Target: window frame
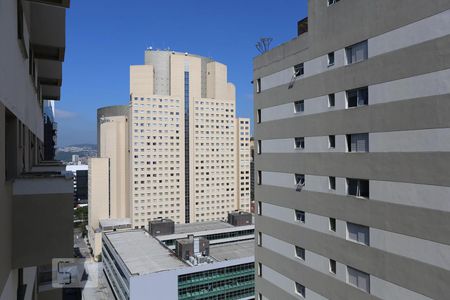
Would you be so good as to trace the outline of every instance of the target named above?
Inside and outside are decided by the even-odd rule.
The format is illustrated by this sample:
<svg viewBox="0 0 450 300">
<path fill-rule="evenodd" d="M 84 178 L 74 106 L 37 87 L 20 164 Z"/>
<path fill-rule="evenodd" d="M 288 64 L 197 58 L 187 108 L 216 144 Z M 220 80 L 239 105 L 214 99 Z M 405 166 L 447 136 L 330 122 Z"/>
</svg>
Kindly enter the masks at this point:
<svg viewBox="0 0 450 300">
<path fill-rule="evenodd" d="M 335 53 L 334 51 L 327 53 L 327 67 L 329 67 L 334 66 L 335 62 Z"/>
<path fill-rule="evenodd" d="M 348 284 L 360 290 L 370 294 L 371 283 L 370 274 L 357 269 L 349 266 L 347 266 L 347 270 L 346 274 L 347 284 Z M 360 287 L 359 282 L 360 278 L 362 278 L 362 276 L 367 276 L 368 281 L 367 282 L 367 290 Z M 350 280 L 350 270 L 357 275 L 356 278 L 357 281 L 355 286 Z"/>
<path fill-rule="evenodd" d="M 261 93 L 261 78 L 257 78 L 256 81 L 256 93 Z"/>
<path fill-rule="evenodd" d="M 304 64 L 303 62 L 295 65 L 294 66 L 293 68 L 294 72 L 294 78 L 298 78 L 304 76 L 305 72 L 304 68 Z"/>
<path fill-rule="evenodd" d="M 365 61 L 368 59 L 368 42 L 369 41 L 366 40 L 359 42 L 346 47 L 345 48 L 345 55 L 346 65 L 350 65 Z M 357 51 L 358 47 L 362 47 L 363 55 L 362 59 L 357 60 L 356 55 L 357 57 L 356 49 Z M 353 61 L 353 57 L 355 57 L 355 61 Z"/>
<path fill-rule="evenodd" d="M 294 285 L 295 289 L 295 293 L 303 298 L 307 297 L 306 296 L 306 290 L 305 286 L 297 282 L 296 281 Z"/>
<path fill-rule="evenodd" d="M 295 137 L 294 140 L 294 149 L 299 150 L 304 150 L 305 148 L 305 138 L 303 137 Z"/>
<path fill-rule="evenodd" d="M 329 94 L 328 95 L 328 108 L 331 108 L 336 106 L 335 99 L 335 94 L 333 93 Z"/>
<path fill-rule="evenodd" d="M 336 191 L 336 177 L 334 176 L 329 176 L 328 179 L 329 186 L 329 190 Z"/>
<path fill-rule="evenodd" d="M 364 199 L 370 199 L 370 180 L 366 179 L 352 178 L 346 178 L 346 195 Z M 362 181 L 366 181 L 367 183 L 367 196 L 365 195 L 361 195 L 361 183 Z M 356 192 L 355 194 L 351 194 L 350 191 L 350 185 L 351 181 L 356 181 Z"/>
<path fill-rule="evenodd" d="M 337 264 L 335 260 L 331 259 L 329 259 L 329 272 L 335 275 L 337 274 Z"/>
<path fill-rule="evenodd" d="M 331 149 L 335 149 L 336 147 L 336 136 L 334 135 L 329 135 L 328 138 L 328 148 Z"/>
<path fill-rule="evenodd" d="M 297 100 L 293 102 L 294 106 L 294 112 L 295 114 L 299 113 L 303 113 L 305 110 L 305 105 L 304 100 Z M 297 105 L 299 105 L 300 110 L 297 110 Z"/>
<path fill-rule="evenodd" d="M 306 220 L 306 216 L 305 211 L 303 211 L 295 209 L 294 211 L 295 221 L 299 223 L 305 224 Z M 300 218 L 297 217 L 300 215 Z"/>
<path fill-rule="evenodd" d="M 296 245 L 295 246 L 295 254 L 294 252 L 295 257 L 301 260 L 301 261 L 305 261 L 305 257 L 306 257 L 305 253 L 305 249 Z M 298 250 L 300 251 L 300 255 L 298 255 Z"/>
<path fill-rule="evenodd" d="M 328 223 L 329 227 L 329 230 L 332 232 L 336 232 L 337 230 L 337 223 L 335 218 L 329 217 L 329 223 L 328 221 L 329 225 Z"/>
<path fill-rule="evenodd" d="M 363 225 L 355 223 L 350 222 L 346 222 L 346 239 L 349 241 L 362 245 L 370 247 L 370 227 L 368 226 Z M 358 230 L 356 239 L 350 238 L 350 233 L 352 232 L 348 229 L 351 227 L 356 228 L 358 228 L 362 230 Z M 360 232 L 362 233 L 363 231 L 364 229 L 364 234 L 367 233 L 367 239 L 364 239 L 368 242 L 367 243 L 364 241 L 360 241 L 359 236 L 360 238 Z"/>
</svg>

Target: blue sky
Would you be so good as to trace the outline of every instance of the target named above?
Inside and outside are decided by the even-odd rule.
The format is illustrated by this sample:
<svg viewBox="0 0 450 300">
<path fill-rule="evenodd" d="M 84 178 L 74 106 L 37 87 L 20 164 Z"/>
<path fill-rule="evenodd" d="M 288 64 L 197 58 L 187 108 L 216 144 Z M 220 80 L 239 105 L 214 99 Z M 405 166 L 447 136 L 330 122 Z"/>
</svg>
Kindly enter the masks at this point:
<svg viewBox="0 0 450 300">
<path fill-rule="evenodd" d="M 236 85 L 237 95 L 237 115 L 241 117 L 252 117 L 252 60 L 258 53 L 254 45 L 261 37 L 266 36 L 274 38 L 272 45 L 275 46 L 296 37 L 296 22 L 307 15 L 307 0 L 280 0 L 274 1 L 240 0 L 216 1 L 212 0 L 168 1 L 130 0 L 126 1 L 112 0 L 76 0 L 71 2 L 71 7 L 67 12 L 66 54 L 63 69 L 63 84 L 61 101 L 56 103 L 56 117 L 59 124 L 58 146 L 96 142 L 96 111 L 99 107 L 112 105 L 127 104 L 129 87 L 129 64 L 143 64 L 145 49 L 149 46 L 162 49 L 169 47 L 174 50 L 208 56 L 228 66 L 228 80 Z"/>
</svg>

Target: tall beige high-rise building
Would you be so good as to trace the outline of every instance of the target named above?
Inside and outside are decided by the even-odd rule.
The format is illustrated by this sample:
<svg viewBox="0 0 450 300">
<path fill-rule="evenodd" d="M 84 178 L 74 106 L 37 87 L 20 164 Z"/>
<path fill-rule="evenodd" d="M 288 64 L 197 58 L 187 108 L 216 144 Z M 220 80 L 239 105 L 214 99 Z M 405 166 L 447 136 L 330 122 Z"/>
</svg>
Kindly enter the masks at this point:
<svg viewBox="0 0 450 300">
<path fill-rule="evenodd" d="M 249 191 L 244 191 L 249 185 L 249 119 L 236 119 L 236 101 L 234 85 L 227 81 L 227 66 L 206 57 L 171 51 L 155 51 L 147 50 L 145 54 L 145 65 L 130 66 L 130 182 L 131 218 L 134 226 L 146 226 L 148 220 L 169 217 L 178 223 L 217 220 L 226 218 L 229 211 L 239 209 L 248 211 L 250 207 Z M 241 194 L 241 186 L 244 190 Z M 244 154 L 246 148 L 248 153 Z"/>
<path fill-rule="evenodd" d="M 190 54 L 171 51 L 159 51 L 146 50 L 145 55 L 145 64 L 130 66 L 130 107 L 107 107 L 99 110 L 99 152 L 102 157 L 116 156 L 116 166 L 109 164 L 111 201 L 116 195 L 119 202 L 128 206 L 129 210 L 125 215 L 130 218 L 133 227 L 146 227 L 149 220 L 161 218 L 171 218 L 177 223 L 218 220 L 227 218 L 227 213 L 234 210 L 250 211 L 250 120 L 236 118 L 236 100 L 234 84 L 227 82 L 227 66 L 208 58 Z M 106 117 L 104 111 L 116 111 L 118 116 L 113 122 L 121 122 L 120 130 L 116 132 L 104 130 L 106 120 L 111 120 L 111 116 Z M 120 185 L 124 187 L 119 192 L 112 189 Z M 127 166 L 127 171 L 119 171 L 118 167 Z M 128 134 L 123 134 L 123 126 L 127 126 Z M 123 162 L 118 157 L 126 157 Z"/>
</svg>

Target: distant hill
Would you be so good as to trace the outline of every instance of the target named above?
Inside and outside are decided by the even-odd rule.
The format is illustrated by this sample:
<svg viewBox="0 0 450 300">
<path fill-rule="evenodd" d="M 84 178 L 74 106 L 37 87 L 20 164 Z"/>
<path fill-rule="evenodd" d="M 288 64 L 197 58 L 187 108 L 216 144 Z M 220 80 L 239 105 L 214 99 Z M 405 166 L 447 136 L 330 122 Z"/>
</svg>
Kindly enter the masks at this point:
<svg viewBox="0 0 450 300">
<path fill-rule="evenodd" d="M 96 157 L 97 155 L 97 145 L 95 144 L 74 144 L 76 145 L 71 145 L 63 147 L 61 147 L 56 150 L 56 160 L 61 160 L 67 162 L 71 162 L 72 158 L 72 155 L 77 155 L 79 156 L 81 161 L 86 162 L 88 157 Z"/>
</svg>

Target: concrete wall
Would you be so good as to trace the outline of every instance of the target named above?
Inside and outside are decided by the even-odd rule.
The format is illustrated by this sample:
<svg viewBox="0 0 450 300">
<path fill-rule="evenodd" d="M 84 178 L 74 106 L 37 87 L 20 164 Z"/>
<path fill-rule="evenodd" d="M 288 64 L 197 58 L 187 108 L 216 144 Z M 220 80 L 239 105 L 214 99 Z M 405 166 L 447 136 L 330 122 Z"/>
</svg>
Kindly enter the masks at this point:
<svg viewBox="0 0 450 300">
<path fill-rule="evenodd" d="M 22 53 L 20 46 L 20 42 L 17 37 L 17 24 L 16 1 L 12 0 L 6 0 L 1 2 L 0 7 L 0 34 L 2 41 L 2 46 L 0 50 L 0 75 L 2 87 L 0 90 L 0 102 L 16 115 L 18 119 L 22 122 L 42 141 L 44 140 L 43 133 L 43 118 L 42 113 L 35 88 L 28 72 L 29 66 L 28 60 Z M 29 37 L 30 35 L 28 31 L 29 25 L 24 18 L 24 44 L 28 53 Z"/>
<path fill-rule="evenodd" d="M 89 158 L 89 175 L 88 180 L 89 192 L 88 199 L 89 197 L 88 208 L 88 225 L 94 229 L 99 228 L 99 219 L 108 219 L 110 214 L 109 199 L 110 184 L 109 175 L 109 158 Z"/>
<path fill-rule="evenodd" d="M 126 114 L 122 116 L 114 116 L 104 117 L 100 122 L 99 129 L 100 149 L 98 156 L 104 158 L 109 158 L 110 195 L 109 196 L 110 218 L 130 218 L 130 212 L 129 198 L 128 163 L 129 158 L 128 147 L 128 118 Z"/>
<path fill-rule="evenodd" d="M 130 66 L 130 94 L 136 94 L 140 95 L 153 94 L 154 84 L 153 72 L 154 72 L 152 65 L 137 65 L 133 66 Z"/>
<path fill-rule="evenodd" d="M 0 104 L 0 201 L 2 209 L 0 211 L 0 230 L 3 241 L 0 245 L 0 291 L 2 290 L 10 276 L 11 264 L 11 257 L 12 243 L 11 239 L 12 229 L 12 189 L 11 182 L 5 182 L 5 109 L 1 102 Z"/>
<path fill-rule="evenodd" d="M 449 293 L 443 279 L 450 275 L 447 253 L 450 242 L 446 237 L 448 221 L 447 191 L 450 186 L 448 165 L 449 147 L 447 134 L 450 127 L 448 99 L 450 92 L 448 80 L 450 61 L 448 53 L 450 2 L 441 0 L 425 1 L 368 1 L 346 0 L 327 6 L 327 1 L 309 0 L 308 32 L 254 59 L 254 82 L 261 78 L 262 92 L 255 91 L 255 116 L 261 112 L 261 122 L 255 125 L 255 139 L 262 142 L 262 153 L 256 156 L 255 170 L 262 172 L 262 184 L 256 187 L 257 200 L 262 202 L 262 216 L 256 217 L 256 230 L 264 233 L 262 247 L 256 247 L 256 261 L 285 277 L 271 276 L 257 280 L 256 290 L 269 298 L 290 298 L 292 282 L 298 282 L 326 298 L 339 299 L 414 299 L 444 298 Z M 346 265 L 370 274 L 371 282 L 370 293 L 364 293 L 341 279 Z M 369 133 L 370 153 L 346 153 L 345 134 Z M 368 39 L 368 60 L 346 66 L 344 48 Z M 347 240 L 346 221 L 370 227 L 370 245 L 366 246 Z M 368 179 L 370 187 L 369 200 L 346 195 L 346 178 Z M 365 86 L 369 89 L 368 106 L 348 109 L 345 91 Z M 306 248 L 306 262 L 295 261 L 289 253 L 295 244 Z M 295 192 L 293 178 L 296 173 L 305 175 L 305 188 L 300 192 Z M 304 62 L 305 74 L 292 81 L 292 67 Z M 330 275 L 325 268 L 329 258 L 337 261 L 338 275 Z M 305 137 L 305 149 L 294 149 L 294 137 Z M 305 211 L 305 223 L 294 222 L 295 209 Z M 304 112 L 294 112 L 294 101 L 304 100 Z M 329 217 L 336 218 L 337 233 L 328 230 Z M 327 55 L 330 51 L 335 53 L 335 66 L 327 66 Z M 328 148 L 328 135 L 336 135 L 336 148 Z M 336 190 L 329 190 L 328 176 L 336 177 Z M 328 105 L 328 94 L 335 94 L 335 108 Z M 283 241 L 276 244 L 273 239 Z"/>
</svg>

